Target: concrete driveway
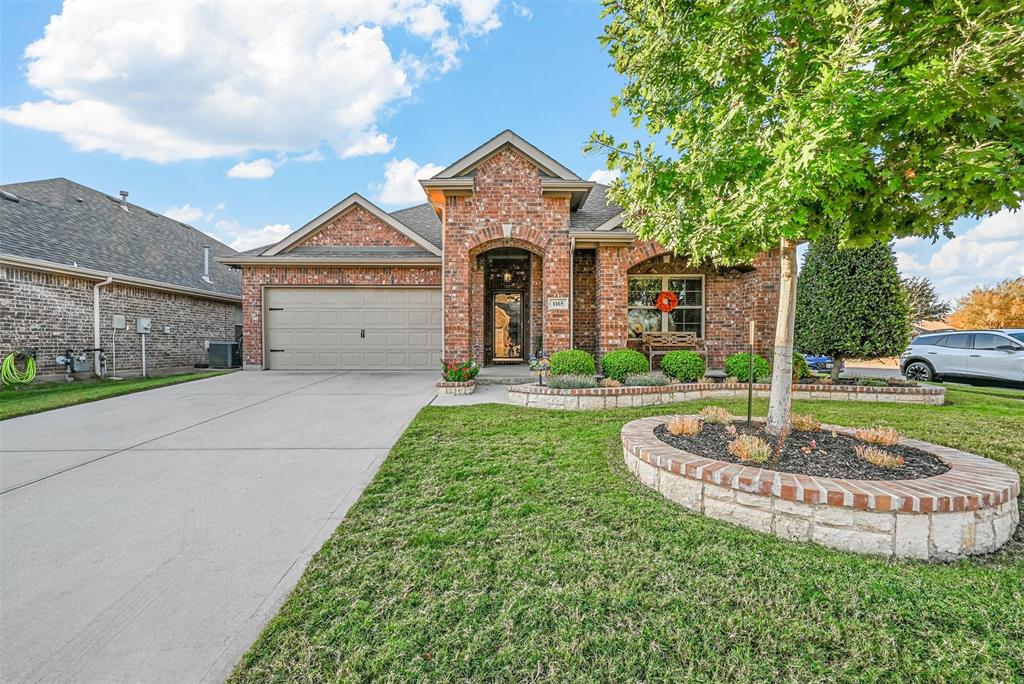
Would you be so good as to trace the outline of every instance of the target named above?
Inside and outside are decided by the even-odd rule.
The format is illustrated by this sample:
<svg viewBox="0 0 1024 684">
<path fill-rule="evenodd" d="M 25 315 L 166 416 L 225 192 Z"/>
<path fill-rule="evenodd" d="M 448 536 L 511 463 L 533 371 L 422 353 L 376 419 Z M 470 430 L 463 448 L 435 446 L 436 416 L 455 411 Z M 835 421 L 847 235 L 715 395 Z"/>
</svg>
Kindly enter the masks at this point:
<svg viewBox="0 0 1024 684">
<path fill-rule="evenodd" d="M 436 373 L 324 373 L 244 372 L 4 421 L 0 430 L 0 682 L 194 682 L 223 680 L 295 583 L 310 557 L 334 530 L 413 416 L 433 398 Z"/>
</svg>

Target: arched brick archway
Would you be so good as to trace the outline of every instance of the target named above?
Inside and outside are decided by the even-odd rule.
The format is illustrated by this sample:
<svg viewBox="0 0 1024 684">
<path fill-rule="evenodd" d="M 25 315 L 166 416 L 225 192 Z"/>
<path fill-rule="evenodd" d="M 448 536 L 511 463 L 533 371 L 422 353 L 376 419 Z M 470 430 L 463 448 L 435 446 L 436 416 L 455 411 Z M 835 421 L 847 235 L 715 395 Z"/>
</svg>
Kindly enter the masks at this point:
<svg viewBox="0 0 1024 684">
<path fill-rule="evenodd" d="M 545 255 L 545 245 L 519 237 L 507 238 L 500 236 L 496 238 L 486 237 L 483 239 L 474 241 L 468 250 L 468 254 L 471 259 L 474 259 L 483 253 L 491 250 L 506 247 L 511 247 L 523 249 L 532 253 L 543 259 Z"/>
<path fill-rule="evenodd" d="M 570 329 L 571 317 L 567 308 L 548 308 L 549 300 L 561 298 L 568 300 L 572 266 L 569 242 L 566 233 L 545 232 L 529 225 L 514 225 L 512 237 L 505 238 L 501 225 L 488 225 L 475 232 L 464 244 L 445 246 L 445 355 L 450 358 L 469 357 L 485 362 L 485 269 L 479 257 L 492 250 L 512 247 L 530 252 L 529 332 L 523 346 L 525 356 L 537 351 L 536 338 L 541 336 L 543 348 L 550 351 L 570 347 Z"/>
<path fill-rule="evenodd" d="M 524 248 L 535 257 L 535 281 L 543 284 L 536 294 L 545 349 L 561 349 L 570 346 L 570 311 L 566 308 L 547 306 L 552 299 L 568 298 L 572 267 L 569 235 L 570 199 L 568 195 L 550 195 L 543 192 L 541 175 L 536 165 L 515 151 L 506 151 L 495 155 L 481 163 L 474 178 L 471 194 L 446 196 L 443 213 L 444 247 L 444 332 L 445 354 L 448 358 L 471 356 L 482 362 L 482 336 L 473 329 L 482 327 L 482 273 L 475 273 L 476 256 L 491 248 L 504 246 Z"/>
<path fill-rule="evenodd" d="M 534 341 L 537 336 L 543 334 L 544 322 L 544 270 L 545 252 L 542 247 L 528 240 L 502 237 L 495 239 L 486 239 L 473 246 L 467 253 L 470 262 L 468 299 L 470 327 L 469 334 L 470 356 L 485 363 L 494 363 L 496 346 L 493 338 L 494 314 L 491 298 L 496 290 L 522 290 L 524 298 L 520 332 L 520 341 L 524 360 L 537 351 Z M 510 249 L 527 251 L 529 258 L 525 272 L 525 283 L 518 274 L 513 284 L 503 285 L 488 277 L 488 271 L 497 264 L 511 267 L 512 273 L 523 273 L 510 262 L 503 261 L 500 251 Z M 489 261 L 491 256 L 497 257 L 497 262 Z"/>
<path fill-rule="evenodd" d="M 628 271 L 648 260 L 673 254 L 673 252 L 657 242 L 643 242 L 635 245 L 628 250 L 624 258 L 626 270 Z"/>
</svg>

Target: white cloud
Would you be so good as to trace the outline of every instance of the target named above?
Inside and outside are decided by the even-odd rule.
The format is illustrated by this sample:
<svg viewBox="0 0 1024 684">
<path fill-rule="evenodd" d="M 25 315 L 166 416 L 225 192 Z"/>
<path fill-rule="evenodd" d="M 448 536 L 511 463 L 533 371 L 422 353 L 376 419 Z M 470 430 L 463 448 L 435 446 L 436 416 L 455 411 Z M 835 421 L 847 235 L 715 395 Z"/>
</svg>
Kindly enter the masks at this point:
<svg viewBox="0 0 1024 684">
<path fill-rule="evenodd" d="M 316 162 L 323 161 L 325 157 L 319 149 L 314 149 L 307 153 L 295 156 L 290 158 L 289 161 L 302 162 Z"/>
<path fill-rule="evenodd" d="M 901 272 L 905 275 L 921 275 L 933 280 L 942 298 L 955 299 L 964 295 L 975 286 L 1024 275 L 1024 212 L 1005 209 L 986 218 L 960 235 L 936 247 L 927 241 L 912 238 L 897 240 L 897 258 Z"/>
<path fill-rule="evenodd" d="M 407 158 L 402 160 L 392 159 L 385 164 L 385 179 L 383 183 L 371 186 L 375 200 L 385 204 L 393 205 L 419 203 L 425 201 L 424 191 L 417 181 L 421 179 L 432 177 L 445 168 L 429 162 L 420 166 L 413 160 Z"/>
<path fill-rule="evenodd" d="M 597 169 L 590 174 L 587 180 L 607 185 L 620 176 L 620 172 L 616 170 Z"/>
<path fill-rule="evenodd" d="M 513 0 L 511 4 L 513 11 L 518 17 L 526 19 L 532 19 L 533 15 L 532 11 L 529 6 L 524 3 L 520 3 Z"/>
<path fill-rule="evenodd" d="M 435 39 L 432 44 L 434 52 L 441 60 L 439 69 L 443 73 L 455 68 L 459 63 L 458 52 L 461 47 L 461 43 L 446 34 L 444 34 Z"/>
<path fill-rule="evenodd" d="M 243 251 L 275 243 L 281 240 L 292 232 L 291 226 L 287 224 L 268 224 L 260 228 L 244 228 L 234 221 L 220 220 L 215 225 L 213 235 L 218 239 L 224 242 L 237 251 Z"/>
<path fill-rule="evenodd" d="M 261 158 L 250 162 L 240 162 L 236 164 L 228 170 L 227 175 L 229 178 L 252 179 L 265 179 L 273 176 L 275 170 L 273 163 L 270 159 L 265 158 Z"/>
<path fill-rule="evenodd" d="M 339 153 L 342 158 L 388 153 L 394 146 L 396 141 L 388 138 L 386 134 L 378 133 L 374 127 L 353 137 L 340 148 Z"/>
<path fill-rule="evenodd" d="M 473 35 L 480 35 L 496 29 L 502 25 L 497 13 L 498 0 L 457 0 L 463 20 L 463 31 Z"/>
<path fill-rule="evenodd" d="M 0 121 L 59 134 L 79 151 L 100 151 L 158 162 L 244 155 L 253 152 L 295 153 L 316 149 L 325 141 L 343 155 L 378 154 L 390 150 L 395 141 L 378 129 L 383 118 L 431 73 L 453 68 L 464 45 L 449 34 L 480 35 L 500 27 L 496 0 L 384 0 L 372 2 L 308 3 L 298 9 L 290 3 L 197 2 L 67 3 L 51 18 L 43 37 L 25 49 L 27 83 L 41 91 L 43 98 L 0 109 Z M 405 30 L 411 38 L 397 55 L 386 42 L 384 28 Z"/>
<path fill-rule="evenodd" d="M 179 207 L 168 208 L 163 212 L 165 216 L 183 223 L 192 223 L 207 216 L 201 208 L 191 206 L 187 203 Z"/>
</svg>

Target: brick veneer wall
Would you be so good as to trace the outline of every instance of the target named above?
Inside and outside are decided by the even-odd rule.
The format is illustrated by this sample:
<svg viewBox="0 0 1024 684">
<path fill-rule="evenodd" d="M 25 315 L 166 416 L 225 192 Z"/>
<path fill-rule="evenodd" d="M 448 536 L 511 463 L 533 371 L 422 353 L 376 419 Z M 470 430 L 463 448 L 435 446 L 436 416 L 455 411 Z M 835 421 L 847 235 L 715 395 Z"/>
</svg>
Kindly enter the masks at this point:
<svg viewBox="0 0 1024 684">
<path fill-rule="evenodd" d="M 567 197 L 543 197 L 541 190 L 540 174 L 535 166 L 513 149 L 505 147 L 476 168 L 472 196 L 447 196 L 444 213 L 445 327 L 445 353 L 448 358 L 471 356 L 482 359 L 483 343 L 482 318 L 479 314 L 483 294 L 481 277 L 471 277 L 471 271 L 475 272 L 474 257 L 487 249 L 504 246 L 523 246 L 542 258 L 540 288 L 535 287 L 531 300 L 541 299 L 541 305 L 550 297 L 568 297 L 571 268 L 568 231 L 569 201 Z M 544 347 L 551 350 L 566 348 L 569 343 L 569 312 L 533 306 L 535 313 L 541 311 Z M 512 240 L 504 239 L 502 224 L 512 224 Z M 536 334 L 537 328 L 532 326 L 531 334 Z"/>
<path fill-rule="evenodd" d="M 406 247 L 417 247 L 416 243 L 379 219 L 357 204 L 317 231 L 299 242 L 296 246 L 325 245 L 333 245 L 363 247 L 379 247 L 383 246 Z"/>
<path fill-rule="evenodd" d="M 708 363 L 710 368 L 722 368 L 725 358 L 734 353 L 748 351 L 749 321 L 755 320 L 755 352 L 770 360 L 774 346 L 775 321 L 777 317 L 779 264 L 777 251 L 757 257 L 752 265 L 754 270 L 718 269 L 709 264 L 691 264 L 687 259 L 673 256 L 667 263 L 661 255 L 647 259 L 628 269 L 628 275 L 645 274 L 704 274 L 705 320 L 705 342 L 708 352 Z M 639 341 L 632 341 L 631 346 L 640 347 Z"/>
<path fill-rule="evenodd" d="M 573 341 L 575 347 L 593 354 L 597 354 L 597 308 L 596 251 L 591 249 L 576 250 L 574 257 L 573 314 Z"/>
<path fill-rule="evenodd" d="M 755 352 L 769 358 L 773 348 L 778 299 L 779 256 L 777 251 L 760 255 L 751 265 L 752 270 L 718 269 L 708 264 L 691 264 L 684 258 L 673 256 L 666 262 L 664 249 L 653 243 L 642 243 L 632 247 L 600 246 L 597 252 L 598 345 L 600 354 L 626 346 L 639 347 L 639 341 L 628 341 L 627 318 L 628 301 L 627 281 L 630 274 L 703 274 L 705 278 L 705 341 L 708 351 L 709 368 L 721 368 L 727 356 L 747 349 L 750 319 L 755 320 Z"/>
<path fill-rule="evenodd" d="M 239 304 L 113 283 L 100 289 L 101 344 L 108 352 L 108 371 L 113 369 L 111 350 L 111 319 L 114 314 L 126 315 L 127 330 L 117 332 L 117 371 L 127 373 L 141 369 L 141 340 L 135 329 L 136 318 L 147 317 L 152 320 L 152 332 L 147 340 L 147 369 L 154 370 L 188 367 L 207 362 L 206 341 L 233 340 L 241 308 Z M 0 268 L 0 355 L 6 356 L 13 348 L 30 347 L 37 349 L 37 368 L 40 375 L 60 374 L 65 370 L 54 362 L 54 357 L 68 348 L 76 350 L 93 347 L 93 287 L 96 281 L 63 275 L 10 267 Z M 164 325 L 171 325 L 171 334 L 163 333 Z"/>
<path fill-rule="evenodd" d="M 245 266 L 243 270 L 243 295 L 244 299 L 243 318 L 244 333 L 243 362 L 246 367 L 263 367 L 263 329 L 262 324 L 263 302 L 263 285 L 301 286 L 441 286 L 440 269 L 436 267 L 275 267 Z"/>
</svg>

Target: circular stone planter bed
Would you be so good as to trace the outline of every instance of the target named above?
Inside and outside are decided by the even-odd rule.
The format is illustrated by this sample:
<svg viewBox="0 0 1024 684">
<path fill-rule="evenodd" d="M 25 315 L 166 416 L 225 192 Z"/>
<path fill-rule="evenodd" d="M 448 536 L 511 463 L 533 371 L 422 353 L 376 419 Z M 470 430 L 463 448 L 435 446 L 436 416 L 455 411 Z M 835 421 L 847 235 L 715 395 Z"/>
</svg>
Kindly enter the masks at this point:
<svg viewBox="0 0 1024 684">
<path fill-rule="evenodd" d="M 786 471 L 787 462 L 792 469 L 801 458 L 787 459 L 784 452 L 777 471 L 735 460 L 722 446 L 717 458 L 677 448 L 658 437 L 670 415 L 632 421 L 623 427 L 621 436 L 626 464 L 642 483 L 690 510 L 788 540 L 811 541 L 836 549 L 894 557 L 949 560 L 996 550 L 1010 539 L 1019 521 L 1017 498 L 1021 482 L 1017 472 L 998 462 L 962 451 L 905 438 L 892 448 L 917 465 L 898 480 L 872 475 L 857 479 Z M 853 439 L 853 429 L 825 425 L 820 433 L 794 433 L 789 439 L 802 457 L 801 440 L 815 438 L 819 447 L 842 454 L 838 442 Z M 821 464 L 822 472 L 844 472 L 841 455 L 837 462 Z M 712 439 L 691 444 L 694 451 L 706 453 L 712 448 Z M 739 419 L 733 419 L 740 434 L 746 427 Z"/>
<path fill-rule="evenodd" d="M 632 386 L 579 389 L 555 389 L 535 384 L 509 385 L 507 389 L 511 403 L 524 406 L 568 410 L 595 410 L 670 403 L 710 398 L 746 398 L 748 385 L 741 383 L 681 383 L 662 386 Z M 880 387 L 848 385 L 794 384 L 793 399 L 909 403 L 943 405 L 945 397 L 945 388 L 925 386 L 905 387 Z M 754 397 L 767 398 L 770 392 L 770 384 L 754 384 Z"/>
</svg>

